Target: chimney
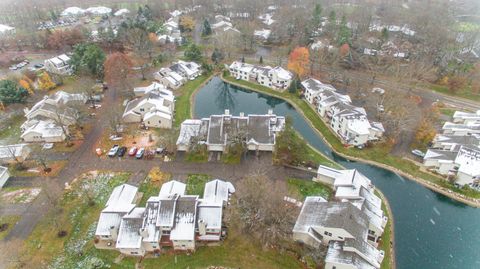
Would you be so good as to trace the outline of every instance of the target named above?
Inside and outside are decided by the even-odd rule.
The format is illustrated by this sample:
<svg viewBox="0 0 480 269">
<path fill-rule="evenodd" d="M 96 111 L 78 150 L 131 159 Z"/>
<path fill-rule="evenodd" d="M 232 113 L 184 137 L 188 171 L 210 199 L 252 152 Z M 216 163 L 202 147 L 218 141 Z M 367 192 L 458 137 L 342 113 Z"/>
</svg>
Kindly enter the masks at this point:
<svg viewBox="0 0 480 269">
<path fill-rule="evenodd" d="M 227 115 L 230 115 L 230 113 L 229 109 L 225 109 L 225 113 L 223 114 Z"/>
<path fill-rule="evenodd" d="M 198 222 L 199 234 L 201 236 L 206 235 L 206 222 L 203 220 L 201 218 Z"/>
<path fill-rule="evenodd" d="M 239 115 L 240 117 L 244 117 L 244 112 L 240 112 Z"/>
<path fill-rule="evenodd" d="M 118 235 L 117 228 L 114 226 L 110 226 L 109 230 L 111 238 L 114 240 L 116 240 Z"/>
<path fill-rule="evenodd" d="M 273 109 L 268 109 L 268 115 L 272 115 L 273 113 Z"/>
</svg>

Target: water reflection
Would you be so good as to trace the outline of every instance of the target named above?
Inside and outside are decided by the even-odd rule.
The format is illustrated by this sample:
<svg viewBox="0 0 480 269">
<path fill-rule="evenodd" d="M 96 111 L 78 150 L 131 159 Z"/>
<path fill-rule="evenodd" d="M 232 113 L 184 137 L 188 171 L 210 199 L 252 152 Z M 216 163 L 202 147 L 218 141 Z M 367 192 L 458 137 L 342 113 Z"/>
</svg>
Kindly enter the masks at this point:
<svg viewBox="0 0 480 269">
<path fill-rule="evenodd" d="M 274 113 L 285 116 L 291 116 L 293 120 L 293 126 L 311 145 L 332 158 L 340 164 L 350 169 L 356 168 L 370 178 L 377 188 L 383 192 L 389 201 L 394 215 L 397 269 L 444 269 L 457 268 L 467 269 L 480 268 L 480 210 L 464 205 L 428 189 L 393 172 L 358 162 L 351 162 L 333 153 L 324 142 L 297 111 L 292 106 L 280 99 L 253 92 L 236 87 L 226 85 L 220 79 L 215 78 L 197 93 L 195 101 L 195 116 L 204 117 L 214 114 L 223 113 L 226 107 L 236 114 L 240 112 L 251 113 L 266 113 L 268 109 L 273 109 Z M 231 92 L 227 95 L 224 91 Z"/>
</svg>

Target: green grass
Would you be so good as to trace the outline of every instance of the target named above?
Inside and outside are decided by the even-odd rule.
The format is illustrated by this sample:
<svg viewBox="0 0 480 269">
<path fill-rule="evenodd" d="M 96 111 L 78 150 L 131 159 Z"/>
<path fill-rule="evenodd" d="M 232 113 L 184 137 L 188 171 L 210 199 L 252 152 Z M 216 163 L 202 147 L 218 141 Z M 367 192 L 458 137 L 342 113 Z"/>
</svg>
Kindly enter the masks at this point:
<svg viewBox="0 0 480 269">
<path fill-rule="evenodd" d="M 210 176 L 203 174 L 189 174 L 187 178 L 186 194 L 191 195 L 198 195 L 201 197 L 203 196 L 205 185 L 211 178 Z"/>
<path fill-rule="evenodd" d="M 7 224 L 8 226 L 5 231 L 0 231 L 0 241 L 4 239 L 10 232 L 14 227 L 17 222 L 20 218 L 20 216 L 15 215 L 11 215 L 9 216 L 0 216 L 0 225 Z"/>
<path fill-rule="evenodd" d="M 153 184 L 149 181 L 144 181 L 139 187 L 138 192 L 139 192 L 143 193 L 140 201 L 137 205 L 142 207 L 146 205 L 146 202 L 150 197 L 159 195 L 160 188 L 161 187 Z"/>
<path fill-rule="evenodd" d="M 382 209 L 384 213 L 384 214 L 388 219 L 388 221 L 385 227 L 384 232 L 382 235 L 382 238 L 378 247 L 379 249 L 384 251 L 385 255 L 381 265 L 381 269 L 388 269 L 393 267 L 391 266 L 392 260 L 392 256 L 390 244 L 392 231 L 391 228 L 392 220 L 392 216 L 390 216 L 388 211 L 386 207 L 385 201 L 383 201 L 382 204 Z M 377 191 L 375 191 L 377 195 L 379 195 Z"/>
<path fill-rule="evenodd" d="M 112 259 L 107 259 L 104 257 L 117 257 L 118 253 L 107 254 L 96 249 L 93 244 L 93 236 L 99 215 L 114 187 L 127 181 L 129 174 L 125 173 L 118 173 L 110 177 L 98 178 L 94 181 L 81 179 L 72 184 L 72 190 L 65 192 L 61 198 L 57 207 L 50 210 L 47 214 L 36 226 L 31 234 L 25 242 L 22 258 L 26 264 L 25 267 L 36 268 L 45 267 L 49 264 L 51 268 L 85 268 L 88 260 L 92 258 L 99 258 L 106 265 L 112 264 Z M 95 204 L 91 205 L 86 198 L 84 192 L 80 190 L 85 182 L 92 182 L 88 184 L 93 184 L 92 194 Z M 67 231 L 66 237 L 58 237 L 57 233 L 61 230 Z M 133 268 L 132 263 L 127 266 L 117 267 L 114 265 L 110 268 Z"/>
<path fill-rule="evenodd" d="M 221 266 L 231 268 L 251 268 L 274 269 L 283 269 L 304 268 L 302 264 L 292 255 L 288 253 L 281 253 L 272 248 L 262 249 L 261 243 L 242 233 L 238 228 L 230 227 L 228 237 L 220 246 L 200 247 L 192 255 L 180 254 L 163 254 L 157 259 L 144 259 L 145 269 L 161 268 L 164 269 L 190 268 L 207 268 L 210 266 Z"/>
<path fill-rule="evenodd" d="M 204 163 L 208 162 L 208 158 L 209 154 L 205 147 L 200 149 L 194 150 L 189 151 L 185 153 L 185 161 L 195 163 Z"/>
<path fill-rule="evenodd" d="M 391 145 L 384 143 L 378 143 L 373 146 L 362 149 L 354 148 L 345 148 L 341 142 L 320 118 L 307 102 L 301 99 L 296 95 L 286 92 L 279 92 L 271 89 L 248 81 L 238 80 L 230 76 L 223 78 L 228 81 L 245 86 L 250 89 L 271 95 L 286 100 L 297 107 L 297 111 L 303 114 L 318 132 L 320 132 L 325 139 L 332 147 L 335 151 L 346 155 L 373 161 L 396 168 L 413 176 L 432 182 L 456 192 L 472 198 L 480 198 L 480 193 L 470 189 L 459 189 L 441 177 L 421 171 L 419 166 L 412 162 L 390 154 L 391 149 Z"/>
<path fill-rule="evenodd" d="M 472 92 L 471 88 L 469 86 L 456 92 L 453 92 L 449 90 L 447 86 L 445 86 L 433 84 L 434 85 L 430 85 L 430 89 L 436 92 L 451 96 L 459 97 L 470 100 L 479 102 L 480 100 L 480 94 L 476 94 Z"/>
<path fill-rule="evenodd" d="M 184 85 L 176 91 L 181 94 L 176 97 L 175 108 L 175 119 L 174 126 L 179 127 L 182 122 L 187 119 L 191 118 L 191 108 L 190 99 L 192 95 L 199 86 L 209 78 L 209 76 L 203 75 L 192 81 L 189 81 Z"/>
<path fill-rule="evenodd" d="M 16 143 L 20 141 L 21 130 L 20 127 L 23 123 L 25 120 L 24 116 L 19 114 L 20 115 L 15 115 L 3 121 L 0 125 L 2 129 L 0 133 L 0 140 L 1 144 L 11 144 Z"/>
<path fill-rule="evenodd" d="M 441 114 L 451 117 L 453 117 L 453 116 L 456 111 L 456 109 L 446 108 L 441 108 L 439 109 Z"/>
<path fill-rule="evenodd" d="M 287 181 L 289 193 L 302 201 L 304 201 L 307 196 L 321 196 L 329 201 L 333 191 L 331 187 L 325 184 L 308 180 L 292 178 L 288 178 Z"/>
</svg>

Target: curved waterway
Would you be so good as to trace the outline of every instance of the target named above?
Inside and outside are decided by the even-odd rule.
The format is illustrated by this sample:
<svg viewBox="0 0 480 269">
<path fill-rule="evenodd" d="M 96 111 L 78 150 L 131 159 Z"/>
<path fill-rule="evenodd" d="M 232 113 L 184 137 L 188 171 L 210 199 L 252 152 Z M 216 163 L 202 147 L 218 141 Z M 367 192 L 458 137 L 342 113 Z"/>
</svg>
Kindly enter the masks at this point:
<svg viewBox="0 0 480 269">
<path fill-rule="evenodd" d="M 281 99 L 254 92 L 225 83 L 216 76 L 196 93 L 194 115 L 198 118 L 207 117 L 213 114 L 222 114 L 225 109 L 229 109 L 231 113 L 237 115 L 241 112 L 248 114 L 264 114 L 271 108 L 277 115 L 290 116 L 293 120 L 293 124 L 296 129 L 310 144 L 345 167 L 359 170 L 372 180 L 376 187 L 384 193 L 390 204 L 394 215 L 396 260 L 398 269 L 449 269 L 453 268 L 472 269 L 480 269 L 480 209 L 473 208 L 436 193 L 416 183 L 387 170 L 358 162 L 350 162 L 342 158 L 335 156 L 329 148 L 304 119 L 291 105 Z"/>
</svg>

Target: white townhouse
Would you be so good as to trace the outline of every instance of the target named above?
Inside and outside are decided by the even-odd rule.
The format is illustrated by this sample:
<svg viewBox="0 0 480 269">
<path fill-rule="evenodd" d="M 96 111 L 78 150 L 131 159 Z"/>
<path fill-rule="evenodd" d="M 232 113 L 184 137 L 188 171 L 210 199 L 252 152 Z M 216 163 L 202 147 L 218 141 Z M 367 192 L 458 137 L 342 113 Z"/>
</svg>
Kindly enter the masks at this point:
<svg viewBox="0 0 480 269">
<path fill-rule="evenodd" d="M 75 7 L 69 7 L 62 11 L 60 15 L 63 17 L 74 17 L 83 16 L 86 12 L 87 11 L 81 8 L 77 7 L 73 6 Z"/>
<path fill-rule="evenodd" d="M 325 268 L 356 268 L 360 269 L 365 268 L 380 268 L 382 262 L 384 257 L 384 252 L 378 249 L 369 242 L 369 216 L 349 202 L 328 202 L 321 197 L 311 196 L 305 199 L 300 213 L 293 229 L 293 237 L 295 241 L 302 242 L 314 248 L 318 248 L 322 245 L 328 246 L 327 255 L 325 259 Z"/>
<path fill-rule="evenodd" d="M 116 197 L 114 204 L 110 203 L 111 197 L 106 208 L 102 211 L 97 228 L 95 240 L 97 248 L 116 249 L 127 256 L 143 256 L 147 253 L 154 253 L 158 254 L 162 252 L 162 247 L 171 247 L 177 251 L 195 251 L 196 242 L 200 242 L 205 245 L 218 244 L 225 232 L 223 228 L 223 209 L 228 203 L 230 196 L 235 190 L 231 183 L 218 179 L 206 183 L 203 200 L 196 195 L 185 195 L 186 184 L 173 180 L 163 184 L 158 196 L 153 196 L 148 199 L 145 207 L 136 207 L 133 203 L 133 194 L 137 191 L 132 189 L 124 195 L 112 193 L 112 197 Z"/>
<path fill-rule="evenodd" d="M 173 71 L 179 74 L 183 77 L 188 80 L 193 80 L 199 76 L 201 75 L 201 66 L 198 64 L 194 62 L 189 62 L 181 61 L 181 60 L 174 63 L 169 67 L 172 71 Z"/>
<path fill-rule="evenodd" d="M 480 135 L 480 124 L 469 124 L 457 123 L 447 122 L 443 125 L 442 130 L 443 128 L 443 134 L 447 135 L 458 136 L 466 136 L 476 134 L 476 135 Z"/>
<path fill-rule="evenodd" d="M 455 151 L 436 149 L 428 149 L 423 159 L 423 165 L 428 168 L 434 169 L 437 173 L 444 175 L 448 175 L 453 170 L 455 166 L 454 162 L 457 155 L 459 151 Z"/>
<path fill-rule="evenodd" d="M 455 167 L 457 171 L 455 181 L 458 185 L 462 186 L 467 185 L 474 188 L 480 188 L 480 149 L 478 148 L 462 146 L 459 151 L 455 159 Z"/>
<path fill-rule="evenodd" d="M 461 111 L 456 111 L 453 116 L 453 122 L 456 123 L 461 123 L 467 125 L 480 125 L 480 110 L 479 110 L 474 113 L 465 112 Z"/>
<path fill-rule="evenodd" d="M 28 144 L 12 144 L 10 145 L 0 145 L 0 162 L 5 163 L 12 162 L 16 160 L 21 161 L 25 161 L 29 156 L 31 152 L 31 149 L 26 145 Z"/>
<path fill-rule="evenodd" d="M 136 87 L 133 89 L 134 93 L 135 96 L 140 97 L 145 95 L 151 92 L 159 91 L 159 92 L 168 91 L 165 87 L 165 86 L 159 83 L 155 82 L 154 82 L 150 84 L 150 85 L 142 87 Z"/>
<path fill-rule="evenodd" d="M 239 62 L 240 61 L 234 61 L 229 67 L 230 74 L 237 79 L 241 79 L 246 81 L 250 81 L 250 76 L 255 77 L 255 75 L 251 74 L 253 69 L 255 68 L 255 66 L 251 64 Z"/>
<path fill-rule="evenodd" d="M 194 138 L 196 138 L 200 136 L 202 124 L 202 120 L 190 119 L 188 119 L 181 123 L 179 138 L 178 136 L 176 144 L 177 148 L 177 151 L 189 151 L 192 146 L 194 146 Z M 207 131 L 203 131 L 204 134 Z"/>
<path fill-rule="evenodd" d="M 173 71 L 169 68 L 161 68 L 160 70 L 155 73 L 154 72 L 154 77 L 159 83 L 168 88 L 173 90 L 177 89 L 184 84 L 187 80 L 186 78 L 174 71 Z"/>
<path fill-rule="evenodd" d="M 255 82 L 266 87 L 277 90 L 283 90 L 287 89 L 290 85 L 293 79 L 293 75 L 290 71 L 286 70 L 279 66 L 275 67 L 265 66 L 256 66 L 248 64 L 235 61 L 228 67 L 232 76 L 238 79 Z"/>
<path fill-rule="evenodd" d="M 47 71 L 55 74 L 64 75 L 70 75 L 74 72 L 73 71 L 70 65 L 70 61 L 71 61 L 70 57 L 65 54 L 63 54 L 58 56 L 45 60 L 44 65 Z"/>
<path fill-rule="evenodd" d="M 21 127 L 22 134 L 21 135 L 22 140 L 26 142 L 59 142 L 64 141 L 66 137 L 69 133 L 68 126 L 75 124 L 79 112 L 71 106 L 84 104 L 88 98 L 82 94 L 71 94 L 61 91 L 59 91 L 50 96 L 45 96 L 30 109 L 24 109 L 26 120 Z"/>
<path fill-rule="evenodd" d="M 101 249 L 114 249 L 118 238 L 120 225 L 122 218 L 133 211 L 135 207 L 135 203 L 138 197 L 137 193 L 138 189 L 137 187 L 127 184 L 123 184 L 114 188 L 100 215 L 95 233 L 95 247 Z"/>
<path fill-rule="evenodd" d="M 232 116 L 227 109 L 223 115 L 212 115 L 208 118 L 204 118 L 200 121 L 194 121 L 190 120 L 181 126 L 180 136 L 177 141 L 177 150 L 181 151 L 189 149 L 193 143 L 205 144 L 208 151 L 226 152 L 231 144 L 242 140 L 247 145 L 247 149 L 253 151 L 274 151 L 276 134 L 284 129 L 285 123 L 284 117 L 274 115 L 270 110 L 268 114 L 262 115 L 255 115 L 253 114 L 246 116 L 242 113 L 238 116 Z"/>
<path fill-rule="evenodd" d="M 463 145 L 470 146 L 480 146 L 480 136 L 471 135 L 467 136 L 457 136 L 441 134 L 437 134 L 433 139 L 431 148 L 434 149 L 446 150 L 451 151 L 458 151 L 459 147 Z"/>
<path fill-rule="evenodd" d="M 467 185 L 474 188 L 480 188 L 480 148 L 473 146 L 467 146 L 461 145 L 458 149 L 453 151 L 447 150 L 428 149 L 428 150 L 424 157 L 423 164 L 426 167 L 432 169 L 438 173 L 444 175 L 453 176 L 456 184 L 462 186 Z"/>
<path fill-rule="evenodd" d="M 16 31 L 14 27 L 8 26 L 9 25 L 0 24 L 0 37 L 3 36 L 9 35 L 13 35 Z"/>
<path fill-rule="evenodd" d="M 337 90 L 334 87 L 329 84 L 325 84 L 321 82 L 318 80 L 311 78 L 309 78 L 301 82 L 302 87 L 304 90 L 304 94 L 306 101 L 315 106 L 316 102 L 316 99 L 319 94 L 325 91 L 329 91 L 334 92 Z"/>
<path fill-rule="evenodd" d="M 381 199 L 376 195 L 374 186 L 369 179 L 357 170 L 355 169 L 343 170 L 339 170 L 320 165 L 318 169 L 317 176 L 314 180 L 327 183 L 334 186 L 335 194 L 334 199 L 338 201 L 348 201 L 368 216 L 369 222 L 368 228 L 369 230 L 367 241 L 371 244 L 377 247 L 379 241 L 387 223 L 388 219 L 383 213 Z"/>
<path fill-rule="evenodd" d="M 9 179 L 10 175 L 8 171 L 8 168 L 3 166 L 0 166 L 0 190 L 1 190 L 3 186 L 4 186 L 8 179 Z"/>
<path fill-rule="evenodd" d="M 334 132 L 345 144 L 361 147 L 371 141 L 376 141 L 382 138 L 385 130 L 381 122 L 372 122 L 368 120 L 365 108 L 352 106 L 350 96 L 339 94 L 333 86 L 323 83 L 313 78 L 309 78 L 301 82 L 302 87 L 304 91 L 304 96 L 307 102 L 311 104 L 325 123 L 328 123 Z"/>
<path fill-rule="evenodd" d="M 365 114 L 353 109 L 346 109 L 342 111 L 334 114 L 331 120 L 330 124 L 335 133 L 342 138 L 342 139 L 346 144 L 356 146 L 362 146 L 371 141 L 379 140 L 382 136 L 384 131 L 382 123 L 376 123 L 376 126 L 372 126 L 370 122 L 367 118 Z"/>
<path fill-rule="evenodd" d="M 122 117 L 123 121 L 127 123 L 143 122 L 147 127 L 162 128 L 172 128 L 174 105 L 174 97 L 171 91 L 164 89 L 151 90 L 151 91 L 139 98 L 137 98 L 128 102 Z"/>
<path fill-rule="evenodd" d="M 65 130 L 65 131 L 52 120 L 30 120 L 22 125 L 22 132 L 21 136 L 22 141 L 27 142 L 47 142 L 45 143 L 61 142 L 65 140 L 69 130 Z"/>
</svg>

